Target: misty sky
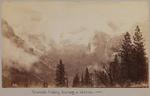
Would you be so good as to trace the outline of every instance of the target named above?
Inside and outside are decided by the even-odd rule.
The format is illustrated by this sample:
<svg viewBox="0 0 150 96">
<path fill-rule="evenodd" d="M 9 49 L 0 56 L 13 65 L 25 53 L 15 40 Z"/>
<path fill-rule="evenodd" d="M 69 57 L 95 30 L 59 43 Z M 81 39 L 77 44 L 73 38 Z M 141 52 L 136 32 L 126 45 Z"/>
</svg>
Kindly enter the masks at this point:
<svg viewBox="0 0 150 96">
<path fill-rule="evenodd" d="M 83 44 L 87 45 L 89 39 L 93 36 L 95 31 L 105 32 L 106 33 L 113 36 L 115 35 L 119 35 L 127 31 L 132 31 L 129 33 L 133 33 L 137 24 L 141 25 L 141 30 L 143 30 L 144 37 L 146 41 L 146 46 L 148 49 L 148 2 L 2 2 L 2 18 L 6 20 L 13 28 L 17 35 L 21 36 L 25 38 L 24 36 L 33 35 L 40 36 L 44 36 L 46 41 L 48 41 L 52 39 L 57 43 L 58 43 L 63 40 L 67 39 L 75 43 Z"/>
</svg>

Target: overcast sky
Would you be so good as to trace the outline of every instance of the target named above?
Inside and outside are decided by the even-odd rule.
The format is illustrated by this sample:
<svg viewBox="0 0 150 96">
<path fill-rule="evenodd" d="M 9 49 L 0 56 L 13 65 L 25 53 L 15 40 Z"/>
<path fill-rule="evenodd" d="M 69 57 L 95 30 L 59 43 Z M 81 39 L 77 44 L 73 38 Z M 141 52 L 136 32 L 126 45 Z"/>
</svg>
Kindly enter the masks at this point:
<svg viewBox="0 0 150 96">
<path fill-rule="evenodd" d="M 28 35 L 44 35 L 47 41 L 52 38 L 55 42 L 59 43 L 62 40 L 67 39 L 71 40 L 76 43 L 79 42 L 84 44 L 88 43 L 89 39 L 93 36 L 95 30 L 96 31 L 101 31 L 113 36 L 115 35 L 119 35 L 127 31 L 133 31 L 130 33 L 133 33 L 135 29 L 136 25 L 141 25 L 141 30 L 145 31 L 143 33 L 146 41 L 146 45 L 148 48 L 148 2 L 2 2 L 2 18 L 6 20 L 14 29 L 16 33 L 16 34 L 24 36 L 23 35 L 23 34 Z"/>
</svg>

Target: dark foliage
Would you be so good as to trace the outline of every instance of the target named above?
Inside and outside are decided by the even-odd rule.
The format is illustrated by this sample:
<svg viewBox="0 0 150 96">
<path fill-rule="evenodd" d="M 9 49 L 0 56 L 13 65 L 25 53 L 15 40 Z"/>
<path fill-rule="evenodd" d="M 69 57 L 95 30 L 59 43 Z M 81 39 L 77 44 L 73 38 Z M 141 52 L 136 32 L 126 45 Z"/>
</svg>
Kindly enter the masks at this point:
<svg viewBox="0 0 150 96">
<path fill-rule="evenodd" d="M 91 78 L 89 74 L 88 68 L 86 68 L 85 78 L 84 79 L 84 83 L 86 87 L 90 87 L 93 86 L 93 83 Z"/>
<path fill-rule="evenodd" d="M 138 83 L 143 82 L 147 83 L 148 81 L 148 64 L 146 56 L 146 54 L 144 46 L 144 41 L 142 37 L 142 33 L 139 28 L 138 25 L 135 30 L 135 33 L 133 37 L 133 44 L 130 35 L 127 31 L 125 35 L 124 36 L 123 42 L 121 48 L 121 49 L 115 56 L 113 61 L 108 64 L 108 66 L 104 65 L 103 69 L 99 70 L 100 71 L 95 71 L 95 73 L 100 82 L 98 83 L 102 83 L 105 87 L 114 87 L 117 85 L 121 86 L 122 87 L 128 87 L 132 84 L 130 83 Z M 108 82 L 109 80 L 109 84 Z"/>
<path fill-rule="evenodd" d="M 131 76 L 130 67 L 132 63 L 132 45 L 130 35 L 127 31 L 126 34 L 125 33 L 124 38 L 121 51 L 120 51 L 121 65 L 121 71 L 120 69 L 121 73 L 121 80 L 124 82 L 128 80 L 130 80 Z"/>
<path fill-rule="evenodd" d="M 76 74 L 73 80 L 73 85 L 71 86 L 75 87 L 79 87 L 80 85 L 80 81 L 78 75 L 79 74 Z"/>
<path fill-rule="evenodd" d="M 140 30 L 138 25 L 135 30 L 135 35 L 134 33 L 133 40 L 134 40 L 133 43 L 134 43 L 133 46 L 133 52 L 132 59 L 133 57 L 132 61 L 133 59 L 133 65 L 132 70 L 136 70 L 132 72 L 133 76 L 132 74 L 132 81 L 147 81 L 148 77 L 147 79 L 148 73 L 148 66 L 146 58 L 146 54 L 144 46 L 144 41 L 142 36 L 142 32 Z"/>
<path fill-rule="evenodd" d="M 56 80 L 56 86 L 59 87 L 65 87 L 67 85 L 66 80 L 65 74 L 66 76 L 64 65 L 62 62 L 62 60 L 60 60 L 60 64 L 57 65 L 56 73 L 56 77 L 55 82 Z"/>
</svg>

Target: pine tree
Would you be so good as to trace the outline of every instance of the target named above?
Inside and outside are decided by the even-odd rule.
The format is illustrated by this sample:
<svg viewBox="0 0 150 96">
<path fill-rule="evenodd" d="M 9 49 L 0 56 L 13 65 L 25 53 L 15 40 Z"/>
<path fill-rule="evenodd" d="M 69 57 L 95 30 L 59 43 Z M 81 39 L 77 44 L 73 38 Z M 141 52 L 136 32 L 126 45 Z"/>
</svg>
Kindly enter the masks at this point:
<svg viewBox="0 0 150 96">
<path fill-rule="evenodd" d="M 79 87 L 80 83 L 79 79 L 78 74 L 76 74 L 73 80 L 73 85 L 71 86 L 75 87 Z"/>
<path fill-rule="evenodd" d="M 131 76 L 130 67 L 132 63 L 131 59 L 132 53 L 131 55 L 132 51 L 132 45 L 130 35 L 127 31 L 126 34 L 125 33 L 124 38 L 121 50 L 120 54 L 121 60 L 121 71 L 120 69 L 121 73 L 121 80 L 124 81 L 130 80 Z"/>
<path fill-rule="evenodd" d="M 115 83 L 119 81 L 118 78 L 119 80 L 119 69 L 118 71 L 119 67 L 119 63 L 118 56 L 116 54 L 112 63 L 111 64 L 111 68 L 110 66 L 111 70 L 111 73 L 113 82 Z"/>
<path fill-rule="evenodd" d="M 86 69 L 85 78 L 84 79 L 84 83 L 86 87 L 90 87 L 93 86 L 93 83 L 91 78 L 90 77 L 89 72 L 87 67 Z"/>
<path fill-rule="evenodd" d="M 56 77 L 55 82 L 56 80 L 56 86 L 61 87 L 65 87 L 66 85 L 66 80 L 65 73 L 66 75 L 64 65 L 62 62 L 62 60 L 60 60 L 60 64 L 57 65 L 56 73 Z"/>
<path fill-rule="evenodd" d="M 82 74 L 81 81 L 81 86 L 85 85 L 84 84 L 84 79 Z"/>
<path fill-rule="evenodd" d="M 142 31 L 141 33 L 140 29 L 138 25 L 135 30 L 135 33 L 133 37 L 134 42 L 133 40 L 134 44 L 134 64 L 137 69 L 136 71 L 136 75 L 134 76 L 137 82 L 138 81 L 147 81 L 148 77 L 148 71 L 147 67 L 148 67 L 146 59 L 146 54 L 144 46 L 144 41 L 142 37 Z"/>
</svg>

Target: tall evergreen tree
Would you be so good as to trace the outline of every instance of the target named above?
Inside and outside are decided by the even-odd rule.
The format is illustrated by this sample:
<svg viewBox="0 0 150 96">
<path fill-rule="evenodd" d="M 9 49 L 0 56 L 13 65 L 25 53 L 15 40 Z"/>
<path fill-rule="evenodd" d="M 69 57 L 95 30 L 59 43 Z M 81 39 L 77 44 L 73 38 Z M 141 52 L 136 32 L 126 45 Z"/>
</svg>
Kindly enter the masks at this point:
<svg viewBox="0 0 150 96">
<path fill-rule="evenodd" d="M 81 86 L 85 85 L 84 84 L 84 78 L 82 74 L 81 81 Z"/>
<path fill-rule="evenodd" d="M 56 72 L 56 76 L 55 80 L 56 82 L 56 86 L 61 87 L 65 87 L 66 85 L 66 80 L 65 73 L 66 75 L 64 65 L 62 62 L 62 60 L 60 60 L 60 62 L 57 66 Z"/>
<path fill-rule="evenodd" d="M 119 76 L 119 63 L 118 56 L 116 54 L 113 61 L 111 64 L 112 64 L 111 67 L 110 67 L 112 72 L 111 73 L 113 81 L 113 82 L 117 83 L 115 82 L 118 82 Z"/>
<path fill-rule="evenodd" d="M 125 33 L 124 38 L 121 50 L 120 54 L 121 60 L 121 80 L 125 81 L 130 80 L 131 76 L 130 67 L 132 63 L 131 59 L 132 53 L 132 45 L 130 35 L 127 31 L 126 34 Z"/>
<path fill-rule="evenodd" d="M 78 74 L 76 74 L 73 80 L 73 85 L 71 86 L 75 87 L 79 87 L 80 83 L 79 79 Z"/>
<path fill-rule="evenodd" d="M 137 80 L 135 81 L 147 81 L 148 77 L 148 68 L 147 70 L 148 67 L 146 59 L 146 54 L 144 46 L 144 41 L 142 35 L 142 31 L 141 33 L 140 29 L 138 25 L 135 30 L 135 33 L 133 37 L 134 49 L 134 56 L 133 54 L 134 58 L 134 62 L 133 62 L 135 66 L 133 66 L 137 69 L 135 74 L 134 77 L 136 78 L 133 78 Z"/>
<path fill-rule="evenodd" d="M 89 72 L 87 67 L 86 69 L 85 78 L 84 79 L 84 83 L 86 87 L 93 86 L 93 83 L 91 78 L 90 77 Z"/>
</svg>

